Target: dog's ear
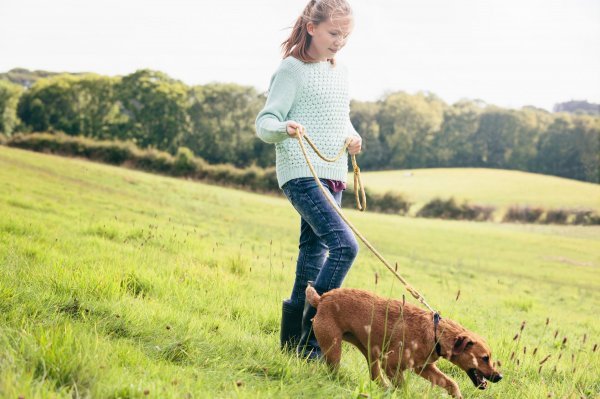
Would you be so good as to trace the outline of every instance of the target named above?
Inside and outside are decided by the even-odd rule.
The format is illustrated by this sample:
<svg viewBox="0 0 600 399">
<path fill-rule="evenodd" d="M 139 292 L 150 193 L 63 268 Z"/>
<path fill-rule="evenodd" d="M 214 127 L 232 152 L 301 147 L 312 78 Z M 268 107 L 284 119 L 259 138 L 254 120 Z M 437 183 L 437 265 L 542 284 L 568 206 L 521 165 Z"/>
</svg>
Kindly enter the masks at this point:
<svg viewBox="0 0 600 399">
<path fill-rule="evenodd" d="M 467 347 L 473 346 L 474 342 L 471 338 L 466 335 L 462 335 L 458 337 L 457 337 L 454 344 L 452 351 L 452 355 L 457 355 L 463 353 Z"/>
</svg>

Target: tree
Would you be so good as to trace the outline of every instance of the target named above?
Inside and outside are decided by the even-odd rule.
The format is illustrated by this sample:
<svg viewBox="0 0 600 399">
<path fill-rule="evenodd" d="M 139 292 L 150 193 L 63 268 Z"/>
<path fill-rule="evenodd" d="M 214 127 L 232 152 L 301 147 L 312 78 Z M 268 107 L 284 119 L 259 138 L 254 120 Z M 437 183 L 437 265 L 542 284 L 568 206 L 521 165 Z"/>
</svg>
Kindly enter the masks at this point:
<svg viewBox="0 0 600 399">
<path fill-rule="evenodd" d="M 516 113 L 518 117 L 520 128 L 516 130 L 511 146 L 510 152 L 507 157 L 507 167 L 511 169 L 524 170 L 533 170 L 537 153 L 537 144 L 541 136 L 553 119 L 552 115 L 548 112 L 542 109 L 530 107 L 525 107 Z"/>
<path fill-rule="evenodd" d="M 377 120 L 380 104 L 372 102 L 366 102 L 352 101 L 350 108 L 351 122 L 356 130 L 361 135 L 363 152 L 359 155 L 359 159 L 361 169 L 366 170 L 381 169 L 385 167 L 383 160 L 385 146 L 380 135 L 380 129 Z"/>
<path fill-rule="evenodd" d="M 600 118 L 594 118 L 587 116 L 579 116 L 574 119 L 574 138 L 579 154 L 577 159 L 579 166 L 575 168 L 575 173 L 569 177 L 582 180 L 596 183 L 600 183 Z"/>
<path fill-rule="evenodd" d="M 116 86 L 116 97 L 123 120 L 119 129 L 124 138 L 132 140 L 142 147 L 155 147 L 174 153 L 190 131 L 190 121 L 187 113 L 188 103 L 188 97 L 187 88 L 184 84 L 169 77 L 164 73 L 148 70 L 140 70 L 124 77 Z"/>
<path fill-rule="evenodd" d="M 266 166 L 274 164 L 274 152 L 272 146 L 261 142 L 256 139 L 254 122 L 257 115 L 264 103 L 264 97 L 260 96 L 254 88 L 235 84 L 214 83 L 206 85 L 193 87 L 191 91 L 191 105 L 189 110 L 192 126 L 192 133 L 184 139 L 184 145 L 206 160 L 212 163 L 231 163 L 237 166 L 245 166 L 255 163 L 261 166 Z"/>
<path fill-rule="evenodd" d="M 62 131 L 68 134 L 75 135 L 80 134 L 78 119 L 78 114 L 76 102 L 76 95 L 72 89 L 72 85 L 78 78 L 74 76 L 65 74 L 44 79 L 40 79 L 28 90 L 23 93 L 19 100 L 17 108 L 17 114 L 24 124 L 34 131 Z"/>
<path fill-rule="evenodd" d="M 524 124 L 521 119 L 518 111 L 501 109 L 497 107 L 488 107 L 481 115 L 478 129 L 473 136 L 473 141 L 474 151 L 477 155 L 473 166 L 478 166 L 496 168 L 510 168 L 509 162 L 512 152 L 517 144 L 519 136 L 524 128 Z"/>
<path fill-rule="evenodd" d="M 403 92 L 397 92 L 389 95 L 381 101 L 380 110 L 377 118 L 383 140 L 386 146 L 385 156 L 388 166 L 394 168 L 413 168 L 425 166 L 432 157 L 431 146 L 435 135 L 439 130 L 443 120 L 444 103 L 432 94 L 417 93 L 413 96 Z"/>
<path fill-rule="evenodd" d="M 101 76 L 94 74 L 86 74 L 73 81 L 71 85 L 72 95 L 75 101 L 74 109 L 78 117 L 78 132 L 86 136 L 101 139 L 107 139 L 115 137 L 119 137 L 117 125 L 122 122 L 119 113 L 119 109 L 115 97 L 115 87 L 120 79 Z"/>
<path fill-rule="evenodd" d="M 480 104 L 466 100 L 462 100 L 445 109 L 444 114 L 444 119 L 439 134 L 437 134 L 433 143 L 433 150 L 435 154 L 435 163 L 430 166 L 449 167 L 468 166 L 472 164 L 475 158 L 472 141 L 474 135 L 478 129 L 480 115 L 482 111 Z"/>
<path fill-rule="evenodd" d="M 4 80 L 0 80 L 0 133 L 10 136 L 19 122 L 16 111 L 19 98 L 24 90 L 21 87 Z"/>
<path fill-rule="evenodd" d="M 570 116 L 566 114 L 560 114 L 548 128 L 539 143 L 537 162 L 538 170 L 543 173 L 595 182 L 599 182 L 600 124 L 599 119 L 586 116 Z"/>
</svg>

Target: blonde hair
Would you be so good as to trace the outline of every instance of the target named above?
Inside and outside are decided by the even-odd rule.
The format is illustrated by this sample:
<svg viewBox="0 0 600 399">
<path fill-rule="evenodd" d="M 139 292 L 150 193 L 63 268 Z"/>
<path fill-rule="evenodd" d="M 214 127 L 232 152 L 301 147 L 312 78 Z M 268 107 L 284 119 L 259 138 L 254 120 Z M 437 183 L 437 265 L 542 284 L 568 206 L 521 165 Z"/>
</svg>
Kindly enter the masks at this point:
<svg viewBox="0 0 600 399">
<path fill-rule="evenodd" d="M 307 25 L 310 22 L 317 25 L 328 20 L 335 16 L 347 16 L 352 15 L 352 9 L 346 0 L 310 0 L 297 20 L 288 39 L 281 44 L 282 50 L 284 54 L 283 59 L 291 55 L 304 62 L 316 62 L 308 55 L 308 51 L 312 37 L 308 32 Z M 332 58 L 327 60 L 335 66 L 335 60 Z"/>
</svg>

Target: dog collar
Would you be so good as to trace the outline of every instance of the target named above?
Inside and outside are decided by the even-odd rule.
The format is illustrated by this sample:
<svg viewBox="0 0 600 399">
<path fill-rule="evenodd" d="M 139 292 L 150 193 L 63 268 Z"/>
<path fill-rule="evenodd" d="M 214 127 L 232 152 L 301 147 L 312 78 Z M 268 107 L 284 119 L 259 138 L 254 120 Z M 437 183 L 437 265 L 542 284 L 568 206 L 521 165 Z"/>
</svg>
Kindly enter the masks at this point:
<svg viewBox="0 0 600 399">
<path fill-rule="evenodd" d="M 441 357 L 442 357 L 441 349 L 441 345 L 437 336 L 437 329 L 439 322 L 441 318 L 440 314 L 436 311 L 433 316 L 434 330 L 435 350 L 437 355 Z"/>
</svg>

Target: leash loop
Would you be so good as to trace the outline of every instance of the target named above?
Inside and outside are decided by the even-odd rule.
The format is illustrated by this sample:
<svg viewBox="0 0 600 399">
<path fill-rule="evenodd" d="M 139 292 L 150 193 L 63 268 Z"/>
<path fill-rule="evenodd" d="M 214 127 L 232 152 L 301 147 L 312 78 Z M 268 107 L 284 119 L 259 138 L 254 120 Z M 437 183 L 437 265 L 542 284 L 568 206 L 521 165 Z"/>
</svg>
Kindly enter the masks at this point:
<svg viewBox="0 0 600 399">
<path fill-rule="evenodd" d="M 351 157 L 353 166 L 354 176 L 354 190 L 357 208 L 358 210 L 362 211 L 366 211 L 367 203 L 366 196 L 360 173 L 360 169 L 357 163 L 355 153 Z M 362 196 L 359 199 L 359 189 Z"/>
<path fill-rule="evenodd" d="M 360 173 L 360 169 L 357 163 L 355 154 L 352 154 L 351 157 L 353 166 L 354 178 L 354 190 L 357 208 L 360 211 L 366 211 L 366 196 Z M 334 158 L 329 158 L 323 155 L 310 138 L 306 135 L 304 137 L 316 154 L 325 161 L 330 163 L 335 162 L 340 159 L 342 155 L 344 155 L 351 141 L 351 138 L 347 138 L 342 148 Z M 301 142 L 300 136 L 298 136 L 299 141 Z M 296 129 L 296 130 L 298 134 L 298 129 Z M 359 190 L 360 192 L 360 198 L 359 195 Z"/>
</svg>

